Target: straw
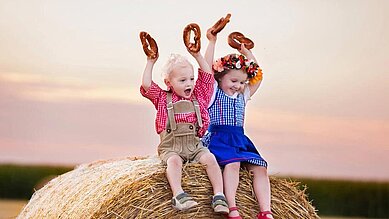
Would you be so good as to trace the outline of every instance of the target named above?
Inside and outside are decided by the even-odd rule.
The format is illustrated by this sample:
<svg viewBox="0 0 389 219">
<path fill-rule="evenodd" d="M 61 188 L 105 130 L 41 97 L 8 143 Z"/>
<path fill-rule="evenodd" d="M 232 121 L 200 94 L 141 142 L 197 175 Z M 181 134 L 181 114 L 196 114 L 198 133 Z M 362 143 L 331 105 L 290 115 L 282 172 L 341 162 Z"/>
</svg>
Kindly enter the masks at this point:
<svg viewBox="0 0 389 219">
<path fill-rule="evenodd" d="M 203 165 L 192 163 L 184 165 L 183 170 L 182 185 L 184 190 L 192 196 L 200 204 L 196 207 L 184 212 L 175 210 L 171 204 L 172 193 L 165 175 L 165 168 L 157 157 L 150 157 L 146 158 L 126 158 L 111 160 L 104 160 L 82 165 L 71 171 L 59 176 L 52 180 L 42 188 L 36 191 L 17 218 L 144 218 L 223 218 L 222 215 L 214 213 L 211 205 L 212 195 L 212 188 Z M 298 189 L 299 183 L 270 176 L 272 199 L 272 209 L 274 217 L 280 219 L 304 218 L 308 219 L 319 218 L 314 208 L 308 200 L 305 190 Z M 252 174 L 242 168 L 240 175 L 240 182 L 237 193 L 237 205 L 242 218 L 254 218 L 259 211 L 259 207 L 255 198 L 252 186 Z"/>
</svg>

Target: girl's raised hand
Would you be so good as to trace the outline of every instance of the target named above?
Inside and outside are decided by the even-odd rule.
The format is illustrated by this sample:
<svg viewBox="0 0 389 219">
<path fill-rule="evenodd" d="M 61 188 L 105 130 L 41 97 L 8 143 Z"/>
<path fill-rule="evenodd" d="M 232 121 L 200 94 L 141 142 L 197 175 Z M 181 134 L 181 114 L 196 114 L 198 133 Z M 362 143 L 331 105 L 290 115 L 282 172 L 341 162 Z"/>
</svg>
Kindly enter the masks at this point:
<svg viewBox="0 0 389 219">
<path fill-rule="evenodd" d="M 211 41 L 215 42 L 217 39 L 217 34 L 212 34 L 212 31 L 215 29 L 212 27 L 208 29 L 206 35 L 207 39 L 210 41 Z"/>
<path fill-rule="evenodd" d="M 247 57 L 250 53 L 251 55 L 251 51 L 245 47 L 244 43 L 242 43 L 240 49 L 238 49 L 239 52 Z"/>
</svg>

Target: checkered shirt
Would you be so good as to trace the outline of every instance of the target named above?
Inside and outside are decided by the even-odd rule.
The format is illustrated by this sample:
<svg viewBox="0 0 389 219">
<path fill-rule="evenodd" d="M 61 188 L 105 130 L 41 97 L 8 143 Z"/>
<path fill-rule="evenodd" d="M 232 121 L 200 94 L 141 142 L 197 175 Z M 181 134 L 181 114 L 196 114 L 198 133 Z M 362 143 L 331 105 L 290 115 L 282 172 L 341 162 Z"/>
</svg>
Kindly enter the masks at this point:
<svg viewBox="0 0 389 219">
<path fill-rule="evenodd" d="M 204 71 L 200 69 L 198 71 L 198 78 L 196 81 L 193 93 L 191 99 L 186 99 L 177 95 L 174 91 L 172 94 L 172 102 L 174 103 L 180 100 L 192 100 L 193 94 L 199 102 L 200 107 L 200 111 L 203 124 L 203 127 L 198 130 L 198 136 L 201 137 L 203 136 L 209 125 L 209 115 L 207 109 L 207 107 L 211 98 L 214 87 L 214 80 L 213 75 Z M 156 132 L 159 134 L 166 129 L 167 119 L 167 92 L 159 87 L 156 83 L 152 82 L 150 87 L 146 92 L 141 85 L 140 90 L 141 94 L 152 102 L 156 108 L 157 112 L 155 123 Z M 194 124 L 197 122 L 197 118 L 194 112 L 190 113 L 175 114 L 176 123 L 190 123 Z"/>
<path fill-rule="evenodd" d="M 215 100 L 209 108 L 210 122 L 213 125 L 222 125 L 239 126 L 243 127 L 244 123 L 245 109 L 245 101 L 243 93 L 238 94 L 236 98 L 229 97 L 219 88 L 216 89 Z"/>
</svg>

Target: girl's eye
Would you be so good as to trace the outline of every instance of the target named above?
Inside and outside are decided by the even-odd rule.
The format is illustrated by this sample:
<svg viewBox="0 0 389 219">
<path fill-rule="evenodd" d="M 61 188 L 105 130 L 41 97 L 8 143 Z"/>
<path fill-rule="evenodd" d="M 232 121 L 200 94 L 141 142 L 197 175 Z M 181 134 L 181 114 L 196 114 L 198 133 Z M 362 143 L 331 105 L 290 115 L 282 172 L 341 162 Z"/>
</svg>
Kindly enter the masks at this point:
<svg viewBox="0 0 389 219">
<path fill-rule="evenodd" d="M 194 78 L 191 78 L 191 81 L 194 81 Z"/>
<path fill-rule="evenodd" d="M 240 82 L 240 84 L 245 84 L 245 82 Z"/>
<path fill-rule="evenodd" d="M 184 79 L 179 80 L 182 82 L 183 82 L 186 80 Z"/>
</svg>

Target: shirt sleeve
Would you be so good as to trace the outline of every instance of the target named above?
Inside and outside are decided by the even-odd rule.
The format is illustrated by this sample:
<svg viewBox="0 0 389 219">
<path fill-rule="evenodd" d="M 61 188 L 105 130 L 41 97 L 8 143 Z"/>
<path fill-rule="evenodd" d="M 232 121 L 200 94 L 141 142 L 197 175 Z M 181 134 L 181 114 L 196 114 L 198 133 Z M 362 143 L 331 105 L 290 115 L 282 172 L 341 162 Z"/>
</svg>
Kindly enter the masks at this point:
<svg viewBox="0 0 389 219">
<path fill-rule="evenodd" d="M 250 89 L 248 85 L 246 85 L 244 89 L 243 95 L 244 95 L 245 104 L 247 104 L 248 101 L 251 100 Z"/>
<path fill-rule="evenodd" d="M 216 96 L 217 88 L 218 88 L 218 84 L 216 80 L 214 82 L 214 87 L 211 98 L 210 97 L 210 101 L 208 105 L 208 108 L 212 105 L 215 100 Z"/>
<path fill-rule="evenodd" d="M 203 100 L 200 102 L 203 102 L 205 107 L 208 107 L 211 97 L 213 93 L 214 86 L 215 80 L 213 76 L 213 74 L 209 73 L 206 72 L 201 69 L 198 69 L 198 78 L 195 86 L 196 96 L 198 100 Z"/>
<path fill-rule="evenodd" d="M 157 110 L 158 105 L 160 98 L 163 94 L 164 91 L 154 82 L 152 81 L 151 85 L 147 91 L 146 91 L 141 85 L 140 90 L 141 95 L 150 100 L 154 105 Z"/>
</svg>

